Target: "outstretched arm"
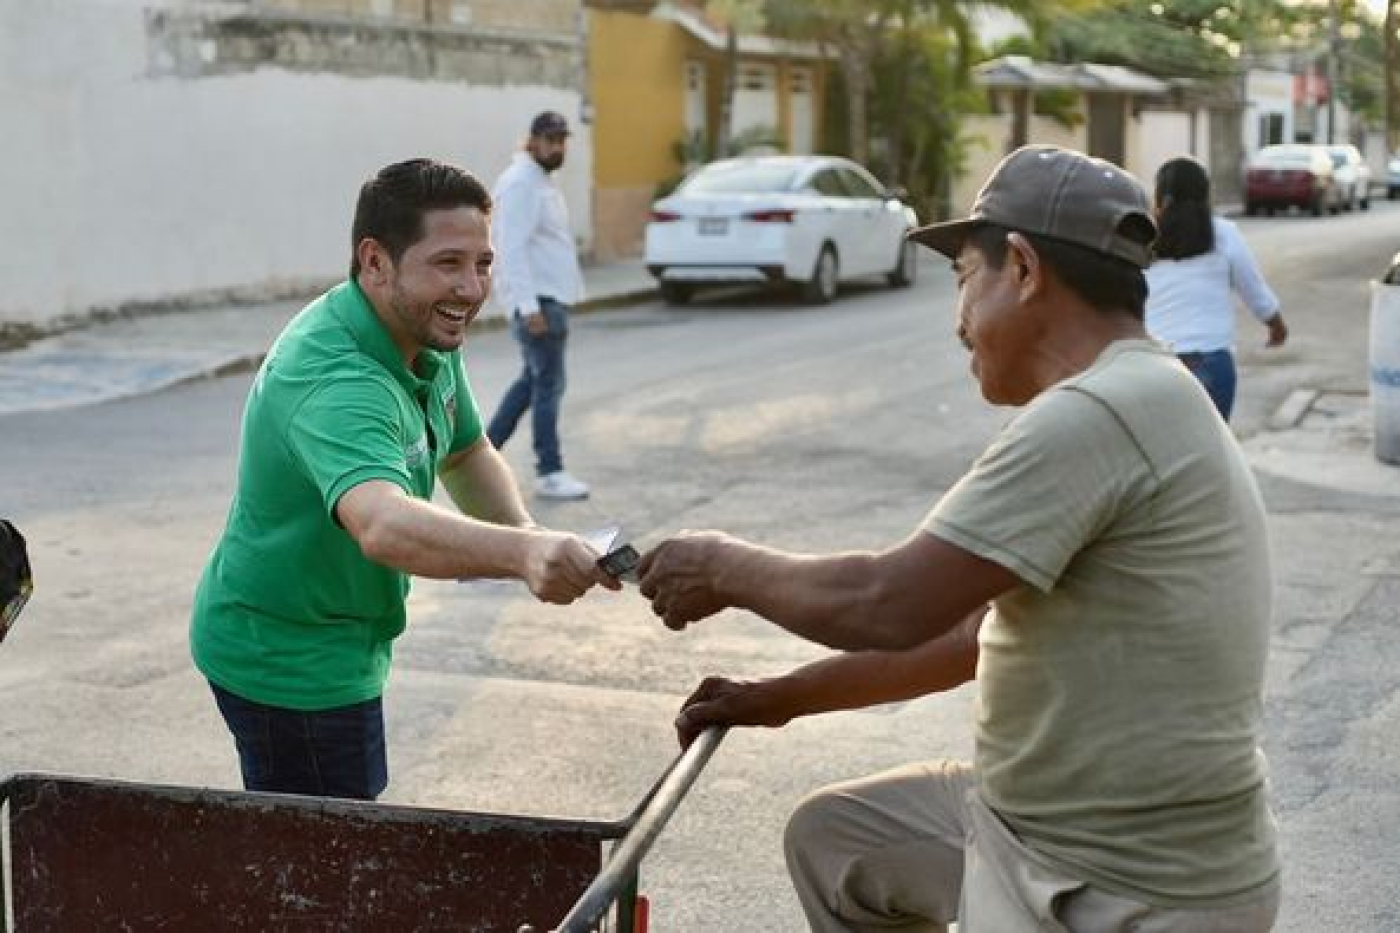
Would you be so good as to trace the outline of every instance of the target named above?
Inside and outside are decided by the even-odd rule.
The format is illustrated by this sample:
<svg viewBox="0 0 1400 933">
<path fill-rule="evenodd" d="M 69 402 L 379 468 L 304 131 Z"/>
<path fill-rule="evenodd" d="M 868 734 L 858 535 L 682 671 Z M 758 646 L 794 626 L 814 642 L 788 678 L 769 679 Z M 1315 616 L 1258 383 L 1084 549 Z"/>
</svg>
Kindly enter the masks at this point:
<svg viewBox="0 0 1400 933">
<path fill-rule="evenodd" d="M 370 560 L 414 575 L 442 579 L 481 578 L 518 578 L 525 582 L 536 597 L 545 602 L 569 604 L 597 583 L 614 590 L 621 585 L 596 567 L 597 554 L 583 539 L 571 534 L 535 528 L 512 527 L 474 519 L 410 495 L 394 483 L 372 479 L 348 490 L 335 505 L 337 519 Z"/>
<path fill-rule="evenodd" d="M 985 610 L 975 611 L 943 636 L 902 651 L 867 651 L 842 654 L 811 663 L 779 677 L 750 682 L 708 677 L 686 701 L 675 723 L 681 746 L 687 746 L 706 728 L 713 725 L 779 727 L 803 716 L 906 700 L 954 688 L 974 678 L 978 655 L 978 633 Z"/>
<path fill-rule="evenodd" d="M 686 533 L 665 542 L 645 555 L 638 569 L 642 594 L 652 600 L 653 610 L 669 627 L 677 630 L 728 607 L 747 609 L 803 638 L 842 650 L 903 649 L 937 638 L 997 596 L 1020 585 L 1020 580 L 1008 569 L 955 546 L 921 529 L 902 542 L 882 552 L 850 552 L 822 556 L 794 554 L 766 548 L 717 532 Z"/>
</svg>

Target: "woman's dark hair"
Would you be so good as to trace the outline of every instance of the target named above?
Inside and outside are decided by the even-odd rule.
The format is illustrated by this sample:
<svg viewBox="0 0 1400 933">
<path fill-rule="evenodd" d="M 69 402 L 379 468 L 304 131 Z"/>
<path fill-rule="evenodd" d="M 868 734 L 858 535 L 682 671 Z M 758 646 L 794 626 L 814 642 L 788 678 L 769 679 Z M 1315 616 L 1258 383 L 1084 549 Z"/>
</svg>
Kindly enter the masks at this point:
<svg viewBox="0 0 1400 933">
<path fill-rule="evenodd" d="M 1205 168 L 1197 160 L 1187 157 L 1169 159 L 1156 173 L 1155 198 L 1157 206 L 1159 235 L 1154 245 L 1154 256 L 1166 259 L 1185 259 L 1210 252 L 1214 245 L 1209 177 Z"/>
<path fill-rule="evenodd" d="M 453 165 L 430 159 L 415 159 L 390 165 L 382 169 L 361 186 L 352 227 L 352 253 L 350 276 L 355 279 L 360 270 L 356 247 L 364 239 L 371 238 L 382 244 L 392 260 L 398 262 L 404 252 L 423 237 L 423 215 L 430 210 L 470 207 L 489 215 L 493 202 L 488 190 L 472 173 Z"/>
<path fill-rule="evenodd" d="M 1023 231 L 1016 231 L 1022 234 L 1064 285 L 1097 310 L 1106 313 L 1126 311 L 1139 321 L 1143 320 L 1148 288 L 1142 270 L 1132 263 L 1073 243 Z M 967 244 L 978 250 L 991 268 L 1000 270 L 1004 264 L 1009 249 L 1008 235 L 1013 229 L 994 224 L 982 224 L 968 233 Z"/>
</svg>

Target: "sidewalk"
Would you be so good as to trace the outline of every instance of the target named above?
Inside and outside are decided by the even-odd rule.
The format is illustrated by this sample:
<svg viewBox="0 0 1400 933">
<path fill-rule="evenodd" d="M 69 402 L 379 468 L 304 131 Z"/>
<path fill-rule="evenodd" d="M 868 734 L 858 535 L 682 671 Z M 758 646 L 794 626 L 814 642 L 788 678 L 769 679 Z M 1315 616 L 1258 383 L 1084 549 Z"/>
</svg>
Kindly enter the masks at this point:
<svg viewBox="0 0 1400 933">
<path fill-rule="evenodd" d="M 0 352 L 0 416 L 94 404 L 153 392 L 185 382 L 255 368 L 280 330 L 304 305 L 304 300 L 210 307 L 104 321 L 38 340 L 12 351 Z M 655 283 L 639 259 L 584 266 L 585 298 L 576 309 L 582 311 L 619 307 L 651 299 L 656 295 Z M 503 312 L 488 305 L 476 326 L 499 326 Z"/>
<path fill-rule="evenodd" d="M 88 405 L 150 393 L 185 382 L 255 369 L 281 328 L 305 304 L 304 300 L 200 308 L 104 321 L 32 342 L 17 350 L 0 352 L 0 416 Z M 1383 464 L 1373 457 L 1369 400 L 1364 394 L 1298 391 L 1270 418 L 1269 430 L 1247 439 L 1243 445 L 1253 465 L 1275 475 L 1344 492 L 1383 497 L 1400 496 L 1400 467 Z M 586 298 L 576 308 L 581 311 L 621 307 L 655 298 L 657 287 L 639 259 L 584 266 Z M 475 327 L 502 325 L 501 309 L 488 305 Z"/>
</svg>

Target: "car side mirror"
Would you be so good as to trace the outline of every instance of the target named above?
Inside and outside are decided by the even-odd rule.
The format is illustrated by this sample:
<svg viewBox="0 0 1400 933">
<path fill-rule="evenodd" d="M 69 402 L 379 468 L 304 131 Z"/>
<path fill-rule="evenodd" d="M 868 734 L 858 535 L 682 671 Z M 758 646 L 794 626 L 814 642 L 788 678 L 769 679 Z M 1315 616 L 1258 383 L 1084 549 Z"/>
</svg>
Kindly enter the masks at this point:
<svg viewBox="0 0 1400 933">
<path fill-rule="evenodd" d="M 886 189 L 885 195 L 887 200 L 892 200 L 907 201 L 909 196 L 908 190 L 902 186 L 893 186 Z"/>
</svg>

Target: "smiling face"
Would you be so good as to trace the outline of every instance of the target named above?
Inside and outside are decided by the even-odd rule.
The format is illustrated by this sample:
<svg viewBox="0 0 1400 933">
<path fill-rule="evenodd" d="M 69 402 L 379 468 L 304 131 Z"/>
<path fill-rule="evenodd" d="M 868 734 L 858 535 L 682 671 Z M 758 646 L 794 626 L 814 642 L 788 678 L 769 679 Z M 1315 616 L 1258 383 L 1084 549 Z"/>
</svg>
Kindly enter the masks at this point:
<svg viewBox="0 0 1400 933">
<path fill-rule="evenodd" d="M 1040 389 L 1034 378 L 1034 366 L 1045 324 L 1027 303 L 1027 278 L 1031 270 L 1022 251 L 1024 241 L 1014 235 L 1001 268 L 995 268 L 984 253 L 970 242 L 962 247 L 953 265 L 959 289 L 957 312 L 957 336 L 972 355 L 971 368 L 985 399 L 993 404 L 1022 405 L 1034 397 Z"/>
<path fill-rule="evenodd" d="M 423 218 L 423 236 L 405 250 L 396 263 L 379 242 L 369 238 L 359 244 L 361 268 L 360 283 L 410 367 L 423 348 L 447 352 L 462 346 L 468 326 L 479 313 L 489 293 L 493 257 L 488 216 L 475 207 L 460 207 L 425 211 Z"/>
</svg>

